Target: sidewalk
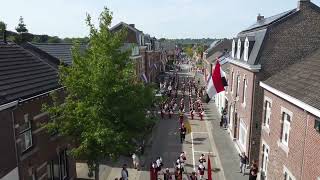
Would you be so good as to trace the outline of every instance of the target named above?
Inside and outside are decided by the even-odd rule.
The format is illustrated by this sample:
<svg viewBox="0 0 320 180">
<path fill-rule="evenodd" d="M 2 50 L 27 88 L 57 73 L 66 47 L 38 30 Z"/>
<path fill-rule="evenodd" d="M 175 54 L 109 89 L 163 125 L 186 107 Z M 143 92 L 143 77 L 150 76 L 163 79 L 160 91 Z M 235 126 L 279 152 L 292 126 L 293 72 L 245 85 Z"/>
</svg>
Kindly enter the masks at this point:
<svg viewBox="0 0 320 180">
<path fill-rule="evenodd" d="M 238 154 L 239 154 L 231 138 L 230 137 L 229 132 L 223 128 L 220 128 L 220 116 L 218 112 L 215 104 L 213 100 L 206 105 L 205 106 L 205 112 L 208 120 L 212 127 L 213 128 L 211 132 L 218 152 L 226 180 L 247 180 L 249 176 L 244 176 L 240 173 L 239 164 L 240 163 Z M 195 78 L 200 78 L 202 86 L 203 84 L 204 86 L 204 80 L 203 75 L 197 73 Z"/>
</svg>

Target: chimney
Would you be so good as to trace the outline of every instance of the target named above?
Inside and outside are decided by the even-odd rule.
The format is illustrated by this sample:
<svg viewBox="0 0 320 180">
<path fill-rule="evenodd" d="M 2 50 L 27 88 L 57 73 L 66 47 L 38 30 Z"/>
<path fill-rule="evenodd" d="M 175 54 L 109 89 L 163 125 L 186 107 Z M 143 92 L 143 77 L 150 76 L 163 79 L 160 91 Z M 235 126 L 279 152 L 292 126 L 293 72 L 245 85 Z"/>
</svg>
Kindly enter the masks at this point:
<svg viewBox="0 0 320 180">
<path fill-rule="evenodd" d="M 261 16 L 260 12 L 257 17 L 257 21 L 260 21 L 264 19 L 264 16 Z"/>
<path fill-rule="evenodd" d="M 298 10 L 302 10 L 308 7 L 311 2 L 310 0 L 299 0 L 298 3 L 298 7 L 297 8 Z"/>
<path fill-rule="evenodd" d="M 135 28 L 135 24 L 129 24 L 129 26 Z"/>
</svg>

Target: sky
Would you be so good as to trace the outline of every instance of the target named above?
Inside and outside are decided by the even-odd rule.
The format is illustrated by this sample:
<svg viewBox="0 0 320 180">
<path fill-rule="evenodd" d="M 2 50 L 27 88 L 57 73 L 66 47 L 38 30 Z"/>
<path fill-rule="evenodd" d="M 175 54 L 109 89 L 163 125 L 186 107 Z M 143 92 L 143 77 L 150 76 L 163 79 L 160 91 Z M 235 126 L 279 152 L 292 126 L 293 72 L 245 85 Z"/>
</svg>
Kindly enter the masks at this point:
<svg viewBox="0 0 320 180">
<path fill-rule="evenodd" d="M 88 29 L 85 22 L 86 14 L 90 14 L 97 25 L 99 15 L 104 7 L 108 7 L 113 13 L 113 19 L 112 26 L 122 21 L 131 24 L 135 24 L 137 28 L 145 33 L 158 38 L 229 38 L 233 37 L 244 28 L 248 27 L 256 21 L 256 17 L 259 13 L 266 17 L 274 15 L 297 7 L 298 0 L 6 0 L 2 0 L 0 14 L 0 20 L 6 22 L 8 30 L 14 30 L 18 22 L 19 17 L 22 16 L 30 33 L 39 34 L 47 34 L 52 36 L 67 37 L 83 37 L 88 35 Z M 320 0 L 310 0 L 314 3 L 320 6 Z"/>
</svg>

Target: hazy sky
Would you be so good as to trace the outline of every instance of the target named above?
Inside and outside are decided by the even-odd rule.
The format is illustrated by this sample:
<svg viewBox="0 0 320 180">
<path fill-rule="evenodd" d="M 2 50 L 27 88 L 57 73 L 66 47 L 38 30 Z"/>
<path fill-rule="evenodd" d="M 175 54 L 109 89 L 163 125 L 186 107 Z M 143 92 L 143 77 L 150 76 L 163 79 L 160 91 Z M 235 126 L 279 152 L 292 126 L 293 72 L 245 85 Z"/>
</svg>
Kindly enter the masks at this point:
<svg viewBox="0 0 320 180">
<path fill-rule="evenodd" d="M 19 16 L 23 16 L 29 32 L 37 34 L 43 34 L 54 35 L 62 37 L 82 37 L 88 35 L 88 29 L 85 24 L 85 19 L 86 13 L 92 14 L 92 19 L 97 19 L 104 6 L 107 6 L 114 14 L 113 25 L 121 21 L 136 24 L 136 27 L 142 31 L 158 38 L 164 37 L 167 38 L 209 38 L 233 37 L 240 31 L 255 22 L 257 14 L 260 13 L 265 16 L 270 16 L 296 7 L 298 0 L 7 0 L 1 3 L 0 19 L 6 23 L 9 30 L 13 30 L 18 22 Z M 315 4 L 320 5 L 320 0 L 310 0 Z"/>
</svg>

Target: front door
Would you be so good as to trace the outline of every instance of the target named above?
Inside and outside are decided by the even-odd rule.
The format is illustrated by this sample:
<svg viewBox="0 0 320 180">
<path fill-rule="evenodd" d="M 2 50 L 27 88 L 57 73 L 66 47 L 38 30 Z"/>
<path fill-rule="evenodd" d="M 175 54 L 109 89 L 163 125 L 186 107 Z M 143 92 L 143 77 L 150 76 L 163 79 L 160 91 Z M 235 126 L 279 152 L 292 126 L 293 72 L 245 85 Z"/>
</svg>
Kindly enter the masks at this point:
<svg viewBox="0 0 320 180">
<path fill-rule="evenodd" d="M 237 136 L 237 123 L 238 125 L 237 120 L 238 122 L 237 112 L 235 112 L 234 119 L 233 120 L 234 124 L 233 125 L 234 129 L 233 133 L 234 131 L 234 137 L 236 140 Z"/>
</svg>

